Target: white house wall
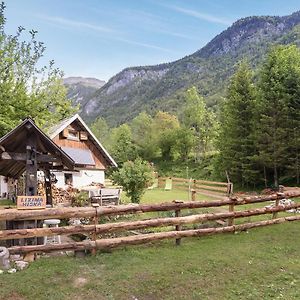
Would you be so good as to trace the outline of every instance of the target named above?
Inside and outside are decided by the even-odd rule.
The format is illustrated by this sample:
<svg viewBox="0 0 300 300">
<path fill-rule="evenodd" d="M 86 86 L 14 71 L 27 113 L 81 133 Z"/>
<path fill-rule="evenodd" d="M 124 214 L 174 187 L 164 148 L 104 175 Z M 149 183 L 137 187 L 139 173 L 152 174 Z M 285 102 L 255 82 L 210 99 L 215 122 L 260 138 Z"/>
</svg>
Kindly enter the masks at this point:
<svg viewBox="0 0 300 300">
<path fill-rule="evenodd" d="M 4 194 L 7 195 L 8 191 L 8 186 L 6 181 L 5 183 L 5 178 L 4 176 L 0 176 L 0 198 L 2 198 Z"/>
<path fill-rule="evenodd" d="M 65 183 L 65 178 L 64 174 L 72 174 L 73 176 L 73 187 L 76 188 L 81 188 L 81 187 L 89 185 L 94 182 L 95 183 L 104 183 L 105 175 L 103 170 L 81 170 L 78 172 L 56 172 L 54 173 L 56 177 L 57 181 L 56 186 L 59 188 L 66 188 L 67 186 Z"/>
</svg>

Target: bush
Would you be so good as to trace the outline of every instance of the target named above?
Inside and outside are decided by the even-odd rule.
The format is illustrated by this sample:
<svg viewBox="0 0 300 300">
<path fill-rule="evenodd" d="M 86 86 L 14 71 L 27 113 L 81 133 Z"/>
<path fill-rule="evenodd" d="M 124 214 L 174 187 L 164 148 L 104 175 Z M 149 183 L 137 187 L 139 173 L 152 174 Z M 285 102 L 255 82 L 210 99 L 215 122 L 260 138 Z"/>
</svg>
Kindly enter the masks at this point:
<svg viewBox="0 0 300 300">
<path fill-rule="evenodd" d="M 89 195 L 88 197 L 88 192 L 84 191 L 82 191 L 78 193 L 74 196 L 72 203 L 72 206 L 80 207 L 87 206 L 89 202 L 88 203 Z"/>
<path fill-rule="evenodd" d="M 153 178 L 152 171 L 151 167 L 149 163 L 139 158 L 135 159 L 137 160 L 132 161 L 128 161 L 124 163 L 122 168 L 112 173 L 112 178 L 115 183 L 122 186 L 126 194 L 130 198 L 132 203 L 139 203 L 141 198 L 145 191 L 148 185 L 153 183 Z"/>
</svg>

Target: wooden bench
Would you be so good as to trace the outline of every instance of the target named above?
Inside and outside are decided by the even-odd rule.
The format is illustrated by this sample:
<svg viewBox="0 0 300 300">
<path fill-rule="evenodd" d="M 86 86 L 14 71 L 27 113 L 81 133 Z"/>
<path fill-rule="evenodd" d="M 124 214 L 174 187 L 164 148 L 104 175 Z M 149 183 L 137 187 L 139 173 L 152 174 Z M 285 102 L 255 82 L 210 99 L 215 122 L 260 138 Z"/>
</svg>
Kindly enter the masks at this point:
<svg viewBox="0 0 300 300">
<path fill-rule="evenodd" d="M 102 188 L 97 191 L 98 192 L 95 191 L 91 197 L 91 203 L 97 203 L 101 206 L 115 205 L 119 205 L 121 193 L 122 189 L 114 189 L 106 188 Z"/>
</svg>

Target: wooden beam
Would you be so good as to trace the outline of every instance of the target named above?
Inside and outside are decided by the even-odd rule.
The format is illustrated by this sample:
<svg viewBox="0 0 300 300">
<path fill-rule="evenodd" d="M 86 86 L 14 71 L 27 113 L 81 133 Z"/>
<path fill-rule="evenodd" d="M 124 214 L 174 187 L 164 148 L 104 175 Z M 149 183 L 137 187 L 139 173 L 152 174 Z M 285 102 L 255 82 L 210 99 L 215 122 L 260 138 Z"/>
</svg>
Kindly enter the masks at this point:
<svg viewBox="0 0 300 300">
<path fill-rule="evenodd" d="M 1 160 L 7 160 L 22 161 L 26 161 L 26 153 L 14 153 L 8 152 L 4 152 L 2 153 L 1 154 Z"/>
<path fill-rule="evenodd" d="M 187 237 L 196 237 L 212 235 L 217 234 L 227 233 L 247 230 L 252 228 L 256 228 L 266 226 L 277 224 L 281 224 L 288 221 L 300 221 L 300 216 L 292 216 L 290 217 L 284 217 L 276 219 L 243 224 L 216 228 L 209 228 L 192 230 L 178 231 L 163 232 L 157 233 L 143 234 L 135 236 L 131 236 L 116 238 L 108 239 L 101 239 L 96 241 L 96 245 L 97 249 L 109 249 L 127 245 L 135 245 L 148 243 L 165 239 L 175 239 Z"/>
<path fill-rule="evenodd" d="M 26 161 L 26 153 L 19 153 L 7 152 L 3 152 L 2 154 L 1 152 L 0 158 L 1 160 L 5 160 L 22 161 Z M 37 154 L 37 162 L 61 162 L 61 158 L 57 158 L 51 155 L 41 154 Z M 30 151 L 29 149 L 28 151 Z"/>
<path fill-rule="evenodd" d="M 80 250 L 97 248 L 98 249 L 109 249 L 127 245 L 136 245 L 167 239 L 190 237 L 208 236 L 209 235 L 227 233 L 238 231 L 242 231 L 254 228 L 285 223 L 283 222 L 300 221 L 300 215 L 285 217 L 269 220 L 230 226 L 215 228 L 209 228 L 192 230 L 178 231 L 174 231 L 155 233 L 144 234 L 117 238 L 99 239 L 101 240 L 56 244 L 26 246 L 15 246 L 8 248 L 9 252 L 13 254 L 15 253 L 44 252 L 74 250 Z"/>
<path fill-rule="evenodd" d="M 230 204 L 239 205 L 272 201 L 278 199 L 300 197 L 300 192 L 292 192 L 290 193 L 280 193 L 279 195 L 275 194 L 266 196 L 257 196 L 247 197 L 240 199 L 228 198 L 225 200 L 199 201 L 185 202 L 170 202 L 158 204 L 135 204 L 112 206 L 94 208 L 92 207 L 80 207 L 58 208 L 51 208 L 42 210 L 28 211 L 22 211 L 15 209 L 0 210 L 0 220 L 18 220 L 37 219 L 58 218 L 89 217 L 95 217 L 95 211 L 97 210 L 97 216 L 111 215 L 115 215 L 161 211 L 167 211 L 179 209 L 192 209 L 199 208 L 218 207 L 228 205 Z"/>
</svg>

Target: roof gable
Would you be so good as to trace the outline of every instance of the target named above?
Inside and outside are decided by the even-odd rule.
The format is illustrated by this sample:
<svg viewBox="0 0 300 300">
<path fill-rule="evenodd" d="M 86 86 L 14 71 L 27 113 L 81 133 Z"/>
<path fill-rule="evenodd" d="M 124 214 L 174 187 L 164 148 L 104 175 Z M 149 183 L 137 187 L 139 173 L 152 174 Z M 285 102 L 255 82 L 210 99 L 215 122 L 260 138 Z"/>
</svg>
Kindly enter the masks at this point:
<svg viewBox="0 0 300 300">
<path fill-rule="evenodd" d="M 69 118 L 62 121 L 57 125 L 51 128 L 49 132 L 49 135 L 51 139 L 53 139 L 61 133 L 61 132 L 75 121 L 79 122 L 82 127 L 87 131 L 91 139 L 90 138 L 91 141 L 102 154 L 109 164 L 110 166 L 117 167 L 117 165 L 113 158 L 112 158 L 104 147 L 92 132 L 87 125 L 83 120 L 78 114 L 75 114 L 75 115 Z"/>
<path fill-rule="evenodd" d="M 35 123 L 32 119 L 28 118 L 21 123 L 12 130 L 2 137 L 0 139 L 0 144 L 2 151 L 16 153 L 26 153 L 26 148 L 27 144 L 28 136 L 34 136 L 36 143 L 36 149 L 39 153 L 43 153 L 50 154 L 55 157 L 59 158 L 63 165 L 69 168 L 69 169 L 73 169 L 75 163 L 71 157 L 67 154 L 50 139 Z M 7 160 L 2 160 L 0 156 L 0 174 L 5 176 L 17 178 L 19 176 L 25 171 L 25 161 Z"/>
</svg>

